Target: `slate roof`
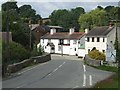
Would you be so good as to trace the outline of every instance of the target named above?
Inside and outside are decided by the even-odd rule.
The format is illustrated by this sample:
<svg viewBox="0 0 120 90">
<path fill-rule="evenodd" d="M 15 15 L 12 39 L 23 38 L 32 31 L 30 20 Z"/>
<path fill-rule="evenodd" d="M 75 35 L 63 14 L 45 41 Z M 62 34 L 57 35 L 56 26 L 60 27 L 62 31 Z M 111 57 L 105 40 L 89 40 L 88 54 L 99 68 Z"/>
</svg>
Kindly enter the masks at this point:
<svg viewBox="0 0 120 90">
<path fill-rule="evenodd" d="M 93 30 L 90 30 L 86 36 L 105 36 L 115 27 L 104 26 L 100 26 L 102 27 L 98 27 L 91 29 Z"/>
<path fill-rule="evenodd" d="M 64 32 L 59 32 L 61 33 L 56 33 L 52 34 L 48 33 L 41 37 L 41 39 L 79 39 L 83 36 L 86 34 L 83 32 L 75 32 L 71 34 L 70 34 L 67 32 L 68 33 Z"/>
</svg>

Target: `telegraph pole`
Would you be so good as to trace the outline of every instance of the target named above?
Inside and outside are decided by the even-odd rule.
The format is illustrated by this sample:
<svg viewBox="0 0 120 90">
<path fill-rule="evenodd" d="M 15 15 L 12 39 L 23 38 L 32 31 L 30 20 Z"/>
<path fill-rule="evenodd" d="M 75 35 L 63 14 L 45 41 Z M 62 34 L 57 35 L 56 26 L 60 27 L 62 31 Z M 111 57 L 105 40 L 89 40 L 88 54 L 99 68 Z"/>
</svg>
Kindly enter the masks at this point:
<svg viewBox="0 0 120 90">
<path fill-rule="evenodd" d="M 31 51 L 31 30 L 32 26 L 31 23 L 31 19 L 29 22 L 30 33 L 29 36 L 30 40 L 29 38 L 29 47 Z"/>
</svg>

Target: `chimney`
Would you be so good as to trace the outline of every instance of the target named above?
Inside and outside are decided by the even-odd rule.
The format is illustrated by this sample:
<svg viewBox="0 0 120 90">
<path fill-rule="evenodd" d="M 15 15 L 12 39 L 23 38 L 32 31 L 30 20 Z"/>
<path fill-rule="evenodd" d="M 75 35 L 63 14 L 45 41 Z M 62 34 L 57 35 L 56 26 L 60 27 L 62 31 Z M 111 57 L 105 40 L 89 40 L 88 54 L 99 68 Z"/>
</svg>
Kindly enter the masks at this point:
<svg viewBox="0 0 120 90">
<path fill-rule="evenodd" d="M 86 35 L 89 31 L 89 29 L 87 27 L 85 30 Z"/>
<path fill-rule="evenodd" d="M 75 31 L 74 28 L 70 28 L 69 30 L 69 34 L 75 33 L 73 32 Z"/>
<path fill-rule="evenodd" d="M 52 34 L 56 33 L 56 29 L 55 28 L 51 28 L 53 29 L 50 29 L 50 34 Z"/>
</svg>

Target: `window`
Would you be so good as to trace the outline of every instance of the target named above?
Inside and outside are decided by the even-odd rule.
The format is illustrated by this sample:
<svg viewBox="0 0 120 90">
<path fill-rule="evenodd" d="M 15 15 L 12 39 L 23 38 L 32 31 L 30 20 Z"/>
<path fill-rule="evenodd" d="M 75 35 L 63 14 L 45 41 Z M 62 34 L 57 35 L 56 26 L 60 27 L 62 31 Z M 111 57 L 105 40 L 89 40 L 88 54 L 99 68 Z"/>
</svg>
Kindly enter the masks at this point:
<svg viewBox="0 0 120 90">
<path fill-rule="evenodd" d="M 70 44 L 70 40 L 67 40 L 67 44 Z"/>
<path fill-rule="evenodd" d="M 100 38 L 98 36 L 97 38 L 97 42 L 100 42 Z"/>
<path fill-rule="evenodd" d="M 61 46 L 58 45 L 58 51 L 62 50 L 61 49 Z"/>
<path fill-rule="evenodd" d="M 76 51 L 76 47 L 74 50 Z"/>
<path fill-rule="evenodd" d="M 87 42 L 91 41 L 90 40 L 88 36 L 87 38 Z"/>
<path fill-rule="evenodd" d="M 105 52 L 105 50 L 101 50 L 103 51 L 104 54 Z"/>
<path fill-rule="evenodd" d="M 64 40 L 63 39 L 59 39 L 59 43 L 57 44 L 62 45 L 64 44 Z"/>
<path fill-rule="evenodd" d="M 44 44 L 44 40 L 43 38 L 43 42 Z"/>
<path fill-rule="evenodd" d="M 113 43 L 111 40 L 110 43 Z"/>
<path fill-rule="evenodd" d="M 103 36 L 103 42 L 105 42 L 105 38 Z"/>
<path fill-rule="evenodd" d="M 94 37 L 92 37 L 92 42 L 94 42 Z"/>
<path fill-rule="evenodd" d="M 55 50 L 55 48 L 53 47 L 51 47 L 51 50 Z"/>
<path fill-rule="evenodd" d="M 51 42 L 51 39 L 48 39 L 48 42 Z"/>
<path fill-rule="evenodd" d="M 73 40 L 73 44 L 76 44 L 77 42 L 77 40 Z"/>
<path fill-rule="evenodd" d="M 90 49 L 88 49 L 88 52 L 90 52 Z"/>
</svg>

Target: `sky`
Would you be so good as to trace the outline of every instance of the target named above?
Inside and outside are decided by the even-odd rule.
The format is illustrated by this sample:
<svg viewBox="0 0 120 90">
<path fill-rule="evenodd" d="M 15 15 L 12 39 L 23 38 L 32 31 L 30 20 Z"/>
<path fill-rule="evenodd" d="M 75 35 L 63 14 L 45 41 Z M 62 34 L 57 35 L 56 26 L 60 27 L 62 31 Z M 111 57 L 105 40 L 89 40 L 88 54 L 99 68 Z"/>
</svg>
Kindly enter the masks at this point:
<svg viewBox="0 0 120 90">
<path fill-rule="evenodd" d="M 50 14 L 55 10 L 62 9 L 66 9 L 70 10 L 70 9 L 78 7 L 82 7 L 84 8 L 86 12 L 88 12 L 93 9 L 95 9 L 98 5 L 104 7 L 109 6 L 107 5 L 118 6 L 118 4 L 119 0 L 109 0 L 109 2 L 106 0 L 107 1 L 103 0 L 83 0 L 85 1 L 81 0 L 16 0 L 17 2 L 18 7 L 19 7 L 26 4 L 27 5 L 31 5 L 33 9 L 35 9 L 37 14 L 39 14 L 43 17 L 41 18 L 45 18 L 49 17 Z M 0 5 L 5 2 L 9 0 L 1 0 L 0 3 Z"/>
</svg>

